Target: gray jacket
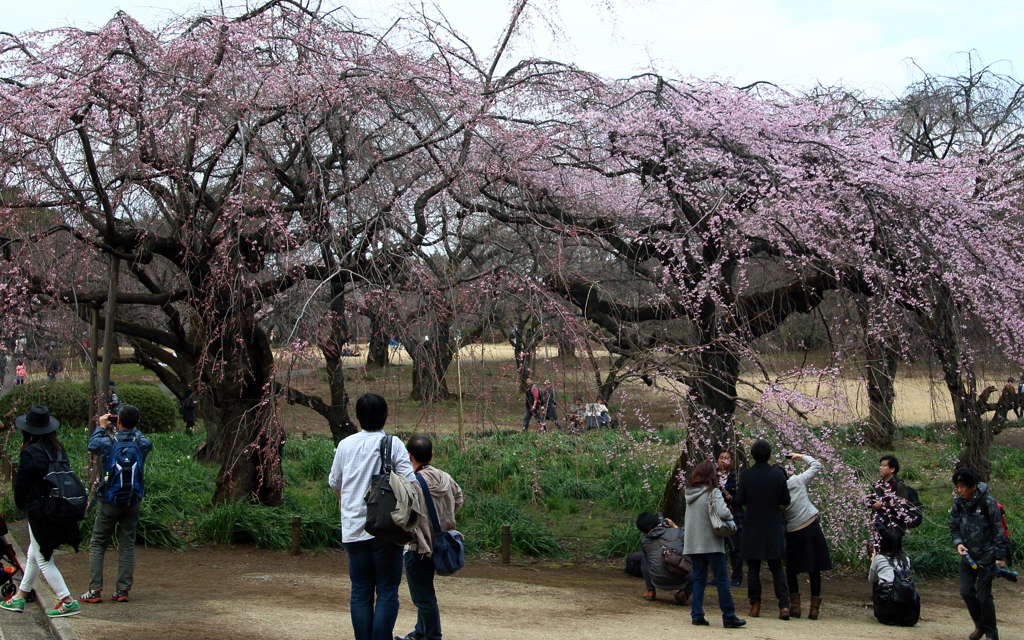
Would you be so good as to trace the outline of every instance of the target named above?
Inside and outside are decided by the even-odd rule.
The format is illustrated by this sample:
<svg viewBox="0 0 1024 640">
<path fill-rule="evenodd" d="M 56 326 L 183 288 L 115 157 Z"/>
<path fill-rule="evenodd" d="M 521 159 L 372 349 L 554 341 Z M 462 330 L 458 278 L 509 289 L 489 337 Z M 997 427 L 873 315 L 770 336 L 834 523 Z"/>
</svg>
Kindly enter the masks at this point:
<svg viewBox="0 0 1024 640">
<path fill-rule="evenodd" d="M 663 546 L 683 551 L 684 530 L 680 528 L 670 528 L 657 526 L 641 538 L 641 547 L 647 559 L 650 580 L 657 589 L 682 589 L 686 582 L 668 571 L 662 559 Z"/>
<path fill-rule="evenodd" d="M 685 536 L 683 553 L 687 555 L 725 552 L 725 539 L 715 535 L 711 526 L 708 504 L 709 500 L 708 489 L 703 487 L 686 487 L 685 496 L 687 506 L 685 514 Z M 730 520 L 734 517 L 725 502 L 720 489 L 716 488 L 711 493 L 711 499 L 718 516 L 723 520 Z"/>
<path fill-rule="evenodd" d="M 784 508 L 783 514 L 787 531 L 791 531 L 815 517 L 820 512 L 811 502 L 808 495 L 807 487 L 809 483 L 823 468 L 822 464 L 810 456 L 804 455 L 802 459 L 808 468 L 800 474 L 789 477 L 787 483 L 791 500 L 789 505 Z"/>
</svg>

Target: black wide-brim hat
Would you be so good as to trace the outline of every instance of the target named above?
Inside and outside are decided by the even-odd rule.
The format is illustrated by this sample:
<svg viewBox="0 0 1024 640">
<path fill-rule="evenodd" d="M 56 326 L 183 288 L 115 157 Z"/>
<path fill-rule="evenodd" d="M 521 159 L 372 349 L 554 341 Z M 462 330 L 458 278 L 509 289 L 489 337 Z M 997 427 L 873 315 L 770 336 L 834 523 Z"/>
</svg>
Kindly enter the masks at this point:
<svg viewBox="0 0 1024 640">
<path fill-rule="evenodd" d="M 44 435 L 52 432 L 58 429 L 60 425 L 59 421 L 49 415 L 48 408 L 42 405 L 31 405 L 31 407 L 27 414 L 16 418 L 15 423 L 17 428 L 30 434 L 37 435 Z"/>
</svg>

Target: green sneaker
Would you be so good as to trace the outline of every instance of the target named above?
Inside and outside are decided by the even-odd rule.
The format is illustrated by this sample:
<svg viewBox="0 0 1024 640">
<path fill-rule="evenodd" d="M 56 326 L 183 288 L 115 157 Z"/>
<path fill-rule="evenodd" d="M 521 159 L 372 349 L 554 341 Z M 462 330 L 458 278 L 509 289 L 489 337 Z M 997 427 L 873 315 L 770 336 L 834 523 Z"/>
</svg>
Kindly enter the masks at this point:
<svg viewBox="0 0 1024 640">
<path fill-rule="evenodd" d="M 21 613 L 24 611 L 26 600 L 23 598 L 16 598 L 12 596 L 12 597 L 0 603 L 0 608 L 9 611 Z"/>
<path fill-rule="evenodd" d="M 70 602 L 61 602 L 57 608 L 53 610 L 48 610 L 46 613 L 47 616 L 52 618 L 59 617 L 65 617 L 77 615 L 81 612 L 80 604 L 77 600 L 73 600 Z"/>
</svg>

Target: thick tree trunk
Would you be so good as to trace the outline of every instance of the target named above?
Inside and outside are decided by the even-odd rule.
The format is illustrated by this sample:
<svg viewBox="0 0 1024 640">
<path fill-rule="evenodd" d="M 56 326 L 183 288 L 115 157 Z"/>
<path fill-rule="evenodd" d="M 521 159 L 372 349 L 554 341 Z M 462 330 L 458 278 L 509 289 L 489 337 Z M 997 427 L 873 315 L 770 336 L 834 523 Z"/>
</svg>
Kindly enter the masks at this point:
<svg viewBox="0 0 1024 640">
<path fill-rule="evenodd" d="M 384 368 L 390 366 L 390 354 L 389 349 L 391 337 L 382 314 L 370 312 L 365 312 L 370 320 L 370 329 L 366 363 L 366 367 L 375 366 Z"/>
<path fill-rule="evenodd" d="M 881 341 L 869 338 L 866 345 L 866 357 L 867 391 L 869 406 L 869 414 L 868 427 L 866 436 L 870 445 L 879 449 L 891 449 L 893 445 L 896 425 L 893 416 L 893 407 L 895 396 L 894 379 L 898 363 L 898 354 Z"/>
<path fill-rule="evenodd" d="M 406 348 L 413 358 L 413 376 L 410 396 L 412 400 L 429 403 L 450 399 L 452 395 L 447 386 L 446 374 L 454 358 L 456 345 L 452 342 L 450 327 L 438 330 L 432 339 L 413 344 L 406 343 Z"/>
</svg>

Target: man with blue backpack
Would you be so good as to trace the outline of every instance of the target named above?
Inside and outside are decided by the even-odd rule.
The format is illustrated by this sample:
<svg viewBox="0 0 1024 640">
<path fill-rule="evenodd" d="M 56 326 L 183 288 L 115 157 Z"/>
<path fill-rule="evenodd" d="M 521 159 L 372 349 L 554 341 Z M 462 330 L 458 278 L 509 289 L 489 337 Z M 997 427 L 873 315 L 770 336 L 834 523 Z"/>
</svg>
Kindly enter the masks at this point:
<svg viewBox="0 0 1024 640">
<path fill-rule="evenodd" d="M 97 510 L 90 545 L 90 589 L 80 597 L 80 602 L 97 603 L 102 602 L 103 572 L 104 555 L 116 526 L 118 530 L 118 572 L 112 601 L 127 602 L 133 579 L 136 535 L 142 497 L 144 493 L 144 464 L 146 456 L 152 448 L 152 442 L 139 431 L 140 410 L 132 405 L 121 405 L 117 415 L 106 414 L 100 417 L 98 426 L 90 437 L 88 451 L 101 457 L 103 476 L 96 493 Z"/>
</svg>

